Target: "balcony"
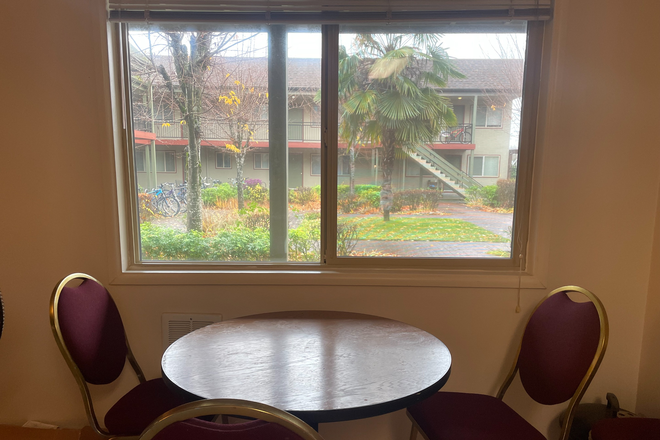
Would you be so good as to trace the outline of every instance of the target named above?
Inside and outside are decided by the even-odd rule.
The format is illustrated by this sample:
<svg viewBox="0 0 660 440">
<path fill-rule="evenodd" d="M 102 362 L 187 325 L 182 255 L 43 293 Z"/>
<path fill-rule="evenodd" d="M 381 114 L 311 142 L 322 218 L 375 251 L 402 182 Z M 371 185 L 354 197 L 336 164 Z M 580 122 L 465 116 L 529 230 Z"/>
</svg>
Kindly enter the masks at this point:
<svg viewBox="0 0 660 440">
<path fill-rule="evenodd" d="M 472 144 L 472 124 L 458 124 L 458 125 L 447 128 L 441 132 L 437 140 L 441 143 L 446 144 L 450 143 L 467 144 Z"/>
<path fill-rule="evenodd" d="M 288 125 L 289 140 L 296 142 L 320 142 L 321 138 L 321 131 L 320 122 L 290 122 Z M 154 121 L 155 132 L 158 139 L 183 139 L 187 138 L 187 125 L 176 122 L 168 121 Z M 230 136 L 232 125 L 224 121 L 203 121 L 202 126 L 203 138 L 206 140 L 229 140 Z M 268 141 L 268 121 L 262 120 L 247 123 L 253 133 L 254 141 Z M 152 132 L 151 121 L 135 121 L 135 129 L 143 131 Z"/>
</svg>

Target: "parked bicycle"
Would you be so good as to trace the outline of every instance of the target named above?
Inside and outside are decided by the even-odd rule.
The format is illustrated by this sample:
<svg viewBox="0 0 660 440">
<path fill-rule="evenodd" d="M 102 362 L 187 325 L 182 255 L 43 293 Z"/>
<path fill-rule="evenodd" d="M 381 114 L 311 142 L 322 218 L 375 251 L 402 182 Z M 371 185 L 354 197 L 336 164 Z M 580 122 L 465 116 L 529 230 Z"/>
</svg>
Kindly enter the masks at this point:
<svg viewBox="0 0 660 440">
<path fill-rule="evenodd" d="M 172 188 L 166 191 L 163 189 L 165 184 L 160 184 L 158 189 L 153 189 L 147 193 L 152 195 L 154 199 L 154 205 L 157 213 L 165 217 L 172 217 L 177 215 L 180 211 L 180 204 L 176 197 Z"/>
</svg>

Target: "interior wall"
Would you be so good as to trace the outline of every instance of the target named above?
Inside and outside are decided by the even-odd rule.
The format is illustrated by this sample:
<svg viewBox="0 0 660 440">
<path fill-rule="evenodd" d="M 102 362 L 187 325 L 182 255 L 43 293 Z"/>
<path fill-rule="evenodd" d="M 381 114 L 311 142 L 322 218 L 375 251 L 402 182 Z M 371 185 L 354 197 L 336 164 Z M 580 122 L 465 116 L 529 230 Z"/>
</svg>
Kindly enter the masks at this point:
<svg viewBox="0 0 660 440">
<path fill-rule="evenodd" d="M 0 124 L 3 128 L 0 179 L 3 188 L 0 242 L 0 287 L 6 302 L 6 328 L 0 343 L 0 423 L 21 424 L 30 419 L 74 428 L 86 422 L 78 389 L 52 338 L 48 318 L 48 299 L 57 281 L 68 273 L 81 270 L 109 283 L 115 255 L 108 241 L 114 211 L 111 202 L 109 122 L 102 60 L 105 30 L 102 0 L 24 1 L 5 6 L 0 19 L 3 59 L 0 71 Z M 557 14 L 554 25 L 546 133 L 538 156 L 535 212 L 543 227 L 538 233 L 537 266 L 548 289 L 574 283 L 594 291 L 603 301 L 610 316 L 611 338 L 606 358 L 584 401 L 603 399 L 606 392 L 615 392 L 627 409 L 637 401 L 640 358 L 658 198 L 660 150 L 652 137 L 659 110 L 648 105 L 647 95 L 658 93 L 657 43 L 660 39 L 655 2 L 636 4 L 637 12 L 618 0 L 557 0 Z M 405 321 L 439 336 L 453 352 L 453 369 L 446 390 L 494 393 L 507 369 L 525 318 L 545 290 L 522 291 L 522 313 L 515 314 L 516 292 L 510 289 L 295 286 L 111 286 L 136 354 L 149 378 L 158 374 L 161 349 L 160 317 L 163 312 L 223 313 L 225 319 L 257 312 L 293 309 L 329 309 L 371 313 Z M 402 412 L 376 418 L 321 426 L 321 434 L 330 439 L 404 439 L 410 426 Z M 556 433 L 556 418 L 563 406 L 541 409 L 529 403 L 516 385 L 507 400 L 543 432 Z M 94 390 L 101 412 L 135 382 L 127 376 L 109 391 Z M 657 308 L 658 295 L 654 286 L 650 303 Z M 647 332 L 657 335 L 660 331 L 648 321 Z M 658 362 L 648 359 L 648 369 L 657 371 Z M 651 400 L 640 395 L 640 407 Z"/>
</svg>

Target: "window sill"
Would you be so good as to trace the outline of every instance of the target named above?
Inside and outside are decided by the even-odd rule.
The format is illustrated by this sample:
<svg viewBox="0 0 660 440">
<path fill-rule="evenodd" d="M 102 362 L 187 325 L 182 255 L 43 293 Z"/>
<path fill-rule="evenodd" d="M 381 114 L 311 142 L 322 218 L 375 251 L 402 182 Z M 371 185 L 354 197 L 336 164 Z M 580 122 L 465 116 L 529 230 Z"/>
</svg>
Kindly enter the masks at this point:
<svg viewBox="0 0 660 440">
<path fill-rule="evenodd" d="M 190 270 L 159 268 L 148 268 L 140 267 L 122 272 L 111 281 L 111 285 L 266 285 L 293 286 L 373 286 L 418 287 L 475 288 L 489 288 L 508 289 L 521 287 L 525 289 L 546 289 L 545 283 L 537 276 L 513 271 L 498 271 L 494 270 L 482 271 L 447 271 L 404 269 L 400 270 L 384 269 L 347 269 L 343 268 L 327 269 L 310 268 L 304 271 L 296 268 L 286 269 L 270 269 L 263 267 L 246 270 L 232 270 L 212 271 L 197 269 Z"/>
</svg>

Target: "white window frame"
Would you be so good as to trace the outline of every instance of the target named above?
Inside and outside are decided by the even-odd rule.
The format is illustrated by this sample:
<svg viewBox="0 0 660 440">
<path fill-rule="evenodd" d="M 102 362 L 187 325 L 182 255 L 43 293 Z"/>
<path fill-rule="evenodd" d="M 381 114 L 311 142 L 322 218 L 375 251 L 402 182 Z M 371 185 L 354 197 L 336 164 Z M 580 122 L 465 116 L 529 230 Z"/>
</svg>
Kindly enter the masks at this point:
<svg viewBox="0 0 660 440">
<path fill-rule="evenodd" d="M 322 105 L 322 130 L 328 150 L 323 153 L 322 218 L 326 225 L 321 233 L 325 259 L 319 265 L 335 271 L 346 267 L 370 269 L 393 267 L 405 269 L 457 270 L 503 270 L 520 271 L 524 269 L 522 260 L 516 250 L 511 259 L 492 260 L 464 259 L 437 259 L 431 260 L 398 258 L 392 259 L 362 260 L 358 258 L 345 259 L 342 264 L 332 252 L 336 250 L 337 206 L 336 193 L 328 189 L 337 186 L 337 126 L 336 95 L 328 94 L 327 90 L 336 87 L 336 60 L 325 58 L 322 62 L 324 75 L 322 88 L 326 90 L 324 96 L 329 96 Z M 523 121 L 530 121 L 521 127 L 521 152 L 518 176 L 518 193 L 516 199 L 516 224 L 519 228 L 515 238 L 522 257 L 527 261 L 526 246 L 530 228 L 529 211 L 531 196 L 532 166 L 534 159 L 534 142 L 536 137 L 539 97 L 541 92 L 540 75 L 542 64 L 544 25 L 542 21 L 530 22 L 528 33 L 528 50 L 523 113 Z M 219 262 L 207 265 L 191 264 L 185 262 L 165 263 L 140 263 L 137 242 L 135 212 L 129 212 L 128 221 L 122 223 L 122 255 L 129 255 L 122 259 L 122 268 L 130 270 L 146 271 L 179 270 L 188 271 L 205 270 L 217 271 L 242 269 L 249 272 L 255 270 L 255 264 L 250 262 L 239 266 Z M 127 175 L 120 171 L 119 175 L 123 181 L 124 195 L 118 198 L 133 200 L 126 206 L 137 206 L 135 191 L 133 156 L 125 153 L 132 151 L 132 130 L 130 120 L 126 129 L 121 130 L 121 120 L 126 121 L 121 109 L 121 90 L 126 90 L 120 82 L 131 83 L 127 72 L 121 69 L 122 63 L 115 60 L 112 64 L 115 73 L 113 88 L 120 95 L 114 97 L 115 108 L 120 108 L 114 114 L 116 133 L 123 133 L 122 141 L 118 146 L 126 152 L 120 155 L 127 164 Z M 327 54 L 337 50 L 338 25 L 325 25 L 324 30 L 324 49 Z M 121 34 L 126 42 L 126 34 L 118 25 L 114 30 L 115 39 L 113 43 L 123 61 L 123 65 L 127 65 L 126 47 L 121 46 Z M 289 271 L 295 263 L 281 264 L 267 264 L 273 270 Z M 300 265 L 299 271 L 318 270 L 318 265 Z"/>
<path fill-rule="evenodd" d="M 218 169 L 231 169 L 232 167 L 232 162 L 231 158 L 232 154 L 225 152 L 216 151 L 216 159 L 215 168 Z M 222 160 L 223 166 L 221 167 L 218 166 L 218 158 L 222 156 Z M 229 166 L 224 166 L 226 162 L 225 158 L 229 160 Z"/>
</svg>

